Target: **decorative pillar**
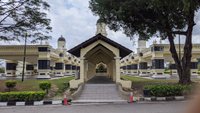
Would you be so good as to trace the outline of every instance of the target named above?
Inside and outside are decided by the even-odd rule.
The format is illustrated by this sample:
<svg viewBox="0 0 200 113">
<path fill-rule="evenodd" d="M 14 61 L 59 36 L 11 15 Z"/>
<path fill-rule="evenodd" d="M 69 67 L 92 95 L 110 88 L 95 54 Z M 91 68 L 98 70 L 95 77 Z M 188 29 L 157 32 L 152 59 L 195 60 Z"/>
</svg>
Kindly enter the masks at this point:
<svg viewBox="0 0 200 113">
<path fill-rule="evenodd" d="M 5 73 L 7 77 L 16 77 L 16 69 L 17 65 L 16 61 L 6 61 L 6 66 Z"/>
</svg>

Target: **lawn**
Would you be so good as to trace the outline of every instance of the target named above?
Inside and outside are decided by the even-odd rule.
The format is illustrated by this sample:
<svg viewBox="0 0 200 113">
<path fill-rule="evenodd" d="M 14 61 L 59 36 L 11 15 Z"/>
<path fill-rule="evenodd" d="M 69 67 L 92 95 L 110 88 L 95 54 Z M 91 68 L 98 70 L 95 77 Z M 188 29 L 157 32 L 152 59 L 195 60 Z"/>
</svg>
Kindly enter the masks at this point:
<svg viewBox="0 0 200 113">
<path fill-rule="evenodd" d="M 121 76 L 121 79 L 128 80 L 132 81 L 132 86 L 133 92 L 135 96 L 142 96 L 143 94 L 143 89 L 145 85 L 156 84 L 175 84 L 179 82 L 176 80 L 169 80 L 165 79 L 167 80 L 159 79 L 149 79 L 133 76 L 129 76 L 123 75 L 125 76 Z"/>
<path fill-rule="evenodd" d="M 57 79 L 51 80 L 26 80 L 23 82 L 22 82 L 19 80 L 17 80 L 17 84 L 15 89 L 13 90 L 16 91 L 40 91 L 41 89 L 39 87 L 39 83 L 44 81 L 48 81 L 51 82 L 53 91 L 55 89 L 56 96 L 57 95 L 61 95 L 62 92 L 63 94 L 63 90 L 65 86 L 64 83 L 68 83 L 71 80 L 75 78 L 73 77 L 66 77 L 64 78 Z M 5 83 L 6 80 L 0 80 L 0 92 L 4 92 L 6 90 Z"/>
<path fill-rule="evenodd" d="M 145 85 L 149 85 L 160 84 L 177 84 L 178 82 L 178 80 L 160 79 L 149 79 L 133 76 L 129 76 L 125 75 L 120 77 L 122 78 L 120 79 L 128 80 L 132 81 L 132 86 L 133 92 L 135 96 L 142 96 L 143 94 L 143 89 Z M 194 86 L 199 86 L 200 88 L 200 81 L 199 79 L 198 79 L 191 80 L 194 82 Z"/>
</svg>

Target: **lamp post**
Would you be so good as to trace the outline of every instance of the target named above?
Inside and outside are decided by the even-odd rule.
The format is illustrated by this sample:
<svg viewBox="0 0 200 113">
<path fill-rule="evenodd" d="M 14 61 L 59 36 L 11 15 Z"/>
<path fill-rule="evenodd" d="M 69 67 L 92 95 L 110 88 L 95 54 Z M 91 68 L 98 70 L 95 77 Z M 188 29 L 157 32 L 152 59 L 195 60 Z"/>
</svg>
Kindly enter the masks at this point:
<svg viewBox="0 0 200 113">
<path fill-rule="evenodd" d="M 25 33 L 25 38 L 24 36 L 25 39 L 24 50 L 23 63 L 22 77 L 22 83 L 24 80 L 24 73 L 25 69 L 26 55 L 26 51 L 27 37 L 27 33 Z"/>
</svg>

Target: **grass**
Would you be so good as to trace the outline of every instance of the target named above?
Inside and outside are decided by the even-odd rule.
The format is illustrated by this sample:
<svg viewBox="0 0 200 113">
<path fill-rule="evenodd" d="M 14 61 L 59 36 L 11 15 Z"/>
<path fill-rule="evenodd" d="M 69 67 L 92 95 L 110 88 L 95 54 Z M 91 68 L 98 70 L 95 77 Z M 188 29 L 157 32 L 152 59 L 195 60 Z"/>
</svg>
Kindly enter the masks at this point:
<svg viewBox="0 0 200 113">
<path fill-rule="evenodd" d="M 18 91 L 41 91 L 41 89 L 39 87 L 39 83 L 43 81 L 50 81 L 52 85 L 53 86 L 57 88 L 59 93 L 62 93 L 61 89 L 62 90 L 64 86 L 64 82 L 68 83 L 71 80 L 75 78 L 73 77 L 66 77 L 64 78 L 57 79 L 51 80 L 26 80 L 23 82 L 22 82 L 19 80 L 17 80 L 17 84 L 15 90 Z M 0 92 L 4 92 L 6 88 L 5 85 L 5 81 L 7 80 L 0 80 Z"/>
<path fill-rule="evenodd" d="M 148 85 L 152 85 L 165 84 L 178 84 L 178 78 L 177 80 L 173 80 L 169 79 L 171 80 L 165 79 L 149 79 L 133 76 L 129 76 L 125 75 L 120 77 L 125 80 L 129 80 L 132 81 L 132 87 L 134 95 L 138 96 L 142 96 L 143 94 L 143 90 L 144 86 Z M 200 80 L 198 79 L 194 79 L 196 80 L 191 80 L 195 83 L 193 85 L 198 87 L 199 86 L 200 88 Z"/>
<path fill-rule="evenodd" d="M 132 86 L 133 92 L 135 96 L 142 96 L 143 94 L 143 89 L 145 85 L 161 84 L 176 84 L 179 82 L 176 80 L 169 80 L 165 79 L 167 80 L 159 79 L 149 79 L 138 77 L 133 76 L 129 76 L 123 75 L 125 76 L 121 76 L 121 79 L 128 80 L 132 81 Z"/>
<path fill-rule="evenodd" d="M 133 82 L 133 84 L 136 83 L 150 84 L 153 83 L 159 83 L 163 84 L 170 83 L 176 83 L 179 81 L 175 80 L 161 79 L 148 79 L 139 77 L 131 76 L 125 76 L 127 75 L 120 77 L 125 80 L 129 80 Z"/>
</svg>

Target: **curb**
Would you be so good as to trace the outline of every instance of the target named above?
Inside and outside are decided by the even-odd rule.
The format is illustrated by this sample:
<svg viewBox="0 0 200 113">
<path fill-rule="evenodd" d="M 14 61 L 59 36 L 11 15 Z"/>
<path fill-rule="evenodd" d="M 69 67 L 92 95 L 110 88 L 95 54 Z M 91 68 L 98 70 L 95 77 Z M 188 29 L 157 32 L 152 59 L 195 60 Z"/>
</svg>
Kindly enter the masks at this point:
<svg viewBox="0 0 200 113">
<path fill-rule="evenodd" d="M 134 102 L 147 101 L 182 101 L 186 99 L 184 96 L 173 96 L 171 97 L 134 97 Z"/>
<path fill-rule="evenodd" d="M 0 102 L 0 107 L 11 106 L 32 106 L 47 105 L 63 105 L 63 100 L 46 100 L 44 101 L 33 101 L 27 102 L 29 101 L 25 102 L 13 102 L 15 101 L 11 102 Z"/>
<path fill-rule="evenodd" d="M 13 106 L 33 106 L 48 105 L 63 105 L 64 101 L 63 103 L 63 100 L 47 100 L 43 101 L 38 101 L 22 102 L 0 102 L 0 107 Z M 186 99 L 184 96 L 174 96 L 170 97 L 134 97 L 133 101 L 134 103 L 145 101 L 149 102 L 152 101 L 182 101 Z M 74 103 L 72 100 L 72 104 Z M 85 103 L 88 103 L 89 102 L 90 104 L 89 100 L 88 102 Z M 95 103 L 99 103 L 97 102 L 95 102 Z M 103 101 L 106 102 L 108 101 Z M 111 102 L 114 103 L 116 102 Z M 93 102 L 94 104 L 94 100 Z M 124 100 L 123 102 L 125 102 Z M 128 103 L 130 103 L 129 101 Z"/>
</svg>

